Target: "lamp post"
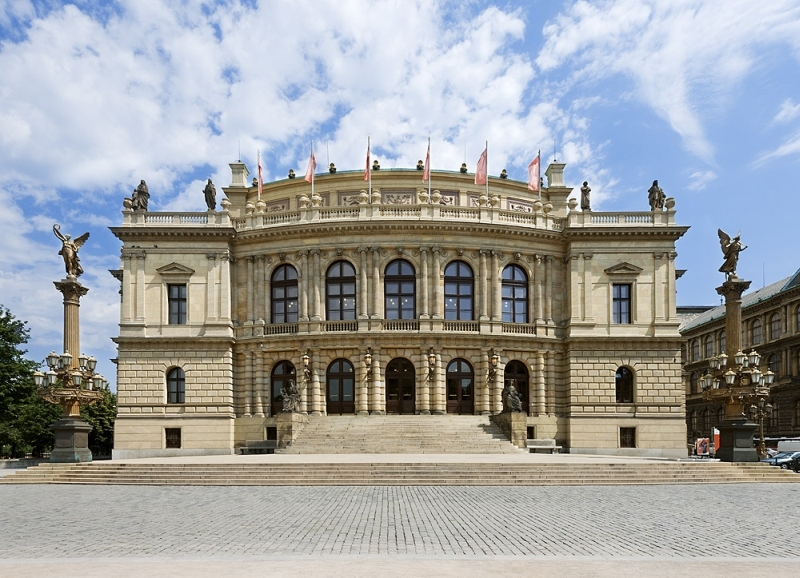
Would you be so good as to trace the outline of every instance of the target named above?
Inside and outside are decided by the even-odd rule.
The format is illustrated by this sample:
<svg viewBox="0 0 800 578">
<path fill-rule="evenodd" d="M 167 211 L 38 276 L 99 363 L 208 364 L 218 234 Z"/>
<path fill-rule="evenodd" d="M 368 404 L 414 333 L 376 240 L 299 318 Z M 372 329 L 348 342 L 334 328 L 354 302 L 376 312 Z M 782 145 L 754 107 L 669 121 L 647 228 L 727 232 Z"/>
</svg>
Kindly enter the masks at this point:
<svg viewBox="0 0 800 578">
<path fill-rule="evenodd" d="M 755 404 L 751 404 L 749 409 L 754 420 L 758 421 L 759 427 L 759 441 L 758 450 L 759 458 L 763 459 L 767 457 L 764 434 L 764 422 L 765 418 L 771 415 L 773 408 L 772 404 L 768 403 L 765 398 L 760 398 Z"/>
</svg>

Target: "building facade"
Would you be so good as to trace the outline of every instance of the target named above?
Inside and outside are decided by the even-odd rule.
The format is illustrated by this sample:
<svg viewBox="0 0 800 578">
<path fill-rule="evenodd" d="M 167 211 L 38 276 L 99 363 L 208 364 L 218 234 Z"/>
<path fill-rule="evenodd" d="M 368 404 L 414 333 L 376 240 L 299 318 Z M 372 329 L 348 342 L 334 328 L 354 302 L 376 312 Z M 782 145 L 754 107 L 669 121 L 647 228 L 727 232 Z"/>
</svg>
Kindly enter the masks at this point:
<svg viewBox="0 0 800 578">
<path fill-rule="evenodd" d="M 742 351 L 747 352 L 754 348 L 761 356 L 762 371 L 770 370 L 776 375 L 770 390 L 770 403 L 773 407 L 771 415 L 764 421 L 765 437 L 800 437 L 800 269 L 794 275 L 744 295 L 742 299 Z M 703 400 L 700 379 L 709 368 L 711 358 L 726 350 L 725 306 L 719 305 L 691 318 L 682 325 L 681 330 L 685 343 L 682 351 L 686 395 L 687 443 L 692 446 L 696 438 L 710 437 L 714 427 L 718 428 L 723 419 L 725 409 Z"/>
<path fill-rule="evenodd" d="M 197 213 L 155 213 L 125 208 L 122 226 L 111 228 L 122 244 L 120 332 L 118 338 L 118 407 L 114 456 L 125 457 L 233 452 L 249 440 L 264 440 L 282 408 L 281 388 L 294 381 L 301 393 L 301 410 L 320 420 L 344 414 L 493 414 L 501 411 L 504 384 L 514 384 L 522 398 L 530 438 L 550 438 L 571 452 L 672 456 L 686 455 L 684 396 L 679 354 L 681 345 L 675 301 L 675 243 L 688 229 L 675 224 L 674 200 L 667 199 L 665 210 L 616 213 L 580 211 L 563 180 L 564 164 L 550 164 L 541 194 L 528 190 L 526 183 L 491 177 L 488 189 L 473 184 L 473 175 L 435 171 L 430 195 L 417 170 L 375 170 L 368 191 L 361 172 L 317 175 L 314 185 L 292 178 L 264 185 L 261 199 L 244 163 L 236 162 L 220 210 Z"/>
</svg>

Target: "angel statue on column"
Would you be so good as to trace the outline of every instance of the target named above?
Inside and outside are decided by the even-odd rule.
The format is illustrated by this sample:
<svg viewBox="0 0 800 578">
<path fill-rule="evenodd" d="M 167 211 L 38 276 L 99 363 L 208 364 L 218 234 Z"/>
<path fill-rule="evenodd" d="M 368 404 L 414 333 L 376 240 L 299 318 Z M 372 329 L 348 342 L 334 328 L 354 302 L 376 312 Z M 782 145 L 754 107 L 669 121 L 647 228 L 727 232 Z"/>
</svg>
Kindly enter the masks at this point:
<svg viewBox="0 0 800 578">
<path fill-rule="evenodd" d="M 83 274 L 78 255 L 78 251 L 90 236 L 89 231 L 72 241 L 70 234 L 63 235 L 60 231 L 60 226 L 54 223 L 53 231 L 56 236 L 62 243 L 62 249 L 57 253 L 63 257 L 66 271 L 68 277 L 76 278 Z"/>
<path fill-rule="evenodd" d="M 730 236 L 720 229 L 718 229 L 718 234 L 722 251 L 726 260 L 719 269 L 720 272 L 726 273 L 727 277 L 735 276 L 738 262 L 739 253 L 748 247 L 740 242 L 740 231 L 732 240 Z"/>
</svg>

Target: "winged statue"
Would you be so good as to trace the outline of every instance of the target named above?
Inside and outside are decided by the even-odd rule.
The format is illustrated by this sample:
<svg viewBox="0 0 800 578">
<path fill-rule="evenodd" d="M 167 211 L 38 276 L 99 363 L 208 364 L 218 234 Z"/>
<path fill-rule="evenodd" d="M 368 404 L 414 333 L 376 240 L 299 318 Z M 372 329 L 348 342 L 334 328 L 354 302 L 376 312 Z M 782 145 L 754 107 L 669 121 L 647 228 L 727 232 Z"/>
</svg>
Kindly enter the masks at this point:
<svg viewBox="0 0 800 578">
<path fill-rule="evenodd" d="M 740 242 L 740 236 L 741 230 L 732 240 L 729 235 L 722 230 L 718 228 L 718 234 L 722 251 L 725 259 L 719 271 L 725 273 L 728 277 L 736 275 L 736 268 L 738 263 L 739 253 L 748 247 Z"/>
<path fill-rule="evenodd" d="M 68 277 L 76 278 L 83 274 L 83 270 L 80 264 L 78 253 L 79 250 L 90 236 L 89 231 L 74 239 L 68 234 L 65 235 L 61 233 L 59 224 L 54 224 L 53 231 L 56 236 L 62 243 L 62 247 L 58 254 L 63 257 L 66 271 Z"/>
</svg>

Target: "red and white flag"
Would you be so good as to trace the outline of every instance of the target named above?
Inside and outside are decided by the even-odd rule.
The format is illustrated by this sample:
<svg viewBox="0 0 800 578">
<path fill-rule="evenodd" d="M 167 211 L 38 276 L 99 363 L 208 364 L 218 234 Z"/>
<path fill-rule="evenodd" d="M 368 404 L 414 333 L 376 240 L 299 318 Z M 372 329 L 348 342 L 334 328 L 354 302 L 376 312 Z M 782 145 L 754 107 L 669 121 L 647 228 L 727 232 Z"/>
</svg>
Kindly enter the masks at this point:
<svg viewBox="0 0 800 578">
<path fill-rule="evenodd" d="M 532 191 L 540 191 L 540 151 L 537 155 L 529 165 L 528 170 L 528 189 Z"/>
<path fill-rule="evenodd" d="M 428 146 L 424 168 L 422 182 L 430 182 L 430 138 L 429 140 Z"/>
<path fill-rule="evenodd" d="M 474 182 L 477 185 L 485 185 L 487 182 L 487 161 L 488 145 L 481 155 L 477 163 Z"/>
<path fill-rule="evenodd" d="M 257 166 L 258 180 L 258 199 L 260 200 L 262 196 L 263 181 L 262 172 L 262 168 L 260 154 L 260 148 L 257 152 L 258 156 Z"/>
<path fill-rule="evenodd" d="M 308 166 L 305 177 L 305 180 L 310 183 L 313 183 L 313 178 L 316 168 L 316 161 L 313 147 L 313 143 L 312 145 L 311 152 L 309 160 Z"/>
<path fill-rule="evenodd" d="M 364 175 L 364 181 L 369 181 L 371 176 L 370 159 L 370 140 L 368 136 L 368 146 L 366 156 L 366 161 Z"/>
</svg>

